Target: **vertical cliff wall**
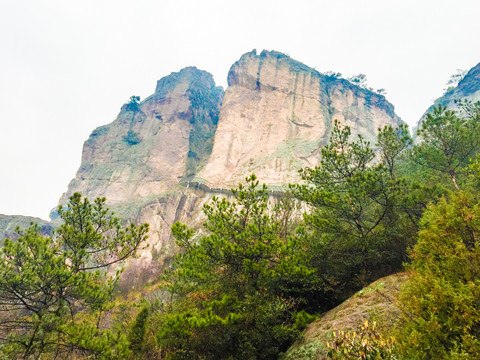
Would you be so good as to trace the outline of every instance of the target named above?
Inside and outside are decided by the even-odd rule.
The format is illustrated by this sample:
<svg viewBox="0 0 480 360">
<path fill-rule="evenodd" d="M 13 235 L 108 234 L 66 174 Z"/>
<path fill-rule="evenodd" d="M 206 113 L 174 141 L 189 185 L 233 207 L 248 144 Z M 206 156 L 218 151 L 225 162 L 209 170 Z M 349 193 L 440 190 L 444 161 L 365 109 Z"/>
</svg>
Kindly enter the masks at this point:
<svg viewBox="0 0 480 360">
<path fill-rule="evenodd" d="M 154 94 L 139 104 L 133 103 L 125 104 L 116 120 L 110 124 L 94 130 L 84 145 L 81 166 L 61 200 L 62 203 L 74 192 L 78 191 L 90 197 L 106 196 L 110 205 L 162 194 L 172 189 L 182 179 L 192 175 L 203 163 L 211 152 L 213 137 L 218 120 L 219 109 L 223 95 L 223 90 L 215 86 L 212 76 L 204 71 L 189 67 L 159 80 Z"/>
<path fill-rule="evenodd" d="M 264 51 L 258 56 L 255 51 L 243 55 L 232 67 L 228 75 L 228 84 L 220 114 L 220 119 L 214 142 L 214 147 L 208 162 L 194 180 L 214 188 L 228 188 L 234 186 L 250 173 L 255 173 L 262 182 L 272 185 L 279 185 L 298 181 L 298 168 L 316 165 L 319 158 L 319 149 L 328 142 L 329 134 L 335 119 L 351 127 L 354 134 L 361 134 L 374 144 L 377 129 L 386 125 L 397 125 L 402 121 L 395 115 L 393 107 L 383 96 L 356 86 L 346 80 L 327 76 L 281 53 L 273 51 Z"/>
</svg>

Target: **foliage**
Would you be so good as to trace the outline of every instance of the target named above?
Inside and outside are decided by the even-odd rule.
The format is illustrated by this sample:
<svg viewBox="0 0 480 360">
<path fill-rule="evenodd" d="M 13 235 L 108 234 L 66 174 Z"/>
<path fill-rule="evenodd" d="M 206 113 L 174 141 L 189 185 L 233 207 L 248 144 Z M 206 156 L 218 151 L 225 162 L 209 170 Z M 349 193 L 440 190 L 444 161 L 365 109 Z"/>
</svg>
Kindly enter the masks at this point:
<svg viewBox="0 0 480 360">
<path fill-rule="evenodd" d="M 463 78 L 467 75 L 468 71 L 469 70 L 461 69 L 457 69 L 455 74 L 451 75 L 447 83 L 446 82 L 446 87 L 443 91 L 448 92 L 456 87 Z"/>
<path fill-rule="evenodd" d="M 127 144 L 131 145 L 135 145 L 141 142 L 141 141 L 139 138 L 137 133 L 132 130 L 129 130 L 126 136 L 123 137 L 123 139 Z"/>
<path fill-rule="evenodd" d="M 406 150 L 412 146 L 412 140 L 409 133 L 408 126 L 405 124 L 401 124 L 395 129 L 390 126 L 386 126 L 379 131 L 377 144 L 381 159 L 389 174 L 390 178 L 395 179 L 397 171 L 396 166 L 397 166 L 401 156 L 404 155 Z"/>
<path fill-rule="evenodd" d="M 458 105 L 460 114 L 468 120 L 471 121 L 480 121 L 480 101 L 478 101 L 474 103 L 472 101 L 465 99 L 459 99 L 454 102 Z"/>
<path fill-rule="evenodd" d="M 411 254 L 413 261 L 410 267 L 413 271 L 413 275 L 402 291 L 400 299 L 405 311 L 404 319 L 399 328 L 399 344 L 405 359 L 478 359 L 480 355 L 480 248 L 479 244 L 480 222 L 480 205 L 478 201 L 478 190 L 473 192 L 467 191 L 458 191 L 447 198 L 442 198 L 438 203 L 429 205 L 421 222 L 422 227 L 419 233 L 418 240 Z"/>
<path fill-rule="evenodd" d="M 421 139 L 421 143 L 415 146 L 412 153 L 413 159 L 424 168 L 431 169 L 435 177 L 437 182 L 444 182 L 445 176 L 451 180 L 450 187 L 458 188 L 461 181 L 465 179 L 463 170 L 468 164 L 470 159 L 474 157 L 480 150 L 480 123 L 475 115 L 460 118 L 454 110 L 448 110 L 445 106 L 440 105 L 434 109 L 426 116 L 417 132 Z"/>
<path fill-rule="evenodd" d="M 376 93 L 380 95 L 385 96 L 387 95 L 387 93 L 386 89 L 382 88 L 375 90 Z"/>
<path fill-rule="evenodd" d="M 92 355 L 100 359 L 124 358 L 129 353 L 128 344 L 123 334 L 101 329 L 100 324 L 103 313 L 108 309 L 118 275 L 101 271 L 134 255 L 139 246 L 145 240 L 148 227 L 145 223 L 138 227 L 132 224 L 122 228 L 118 218 L 111 215 L 105 207 L 105 199 L 98 198 L 92 203 L 75 192 L 66 207 L 60 206 L 57 211 L 64 223 L 51 236 L 45 237 L 40 235 L 38 226 L 34 225 L 21 233 L 16 241 L 6 239 L 0 253 L 0 309 L 1 315 L 0 352 L 13 358 L 38 359 L 45 353 L 60 358 L 68 358 Z"/>
<path fill-rule="evenodd" d="M 305 168 L 300 172 L 307 184 L 295 186 L 295 196 L 312 206 L 312 211 L 305 215 L 306 230 L 309 234 L 314 263 L 325 289 L 333 289 L 331 294 L 324 294 L 325 299 L 331 297 L 333 301 L 330 306 L 361 286 L 379 277 L 400 269 L 406 258 L 406 249 L 416 230 L 415 222 L 410 220 L 418 215 L 411 208 L 407 196 L 410 185 L 397 174 L 397 164 L 411 142 L 406 126 L 402 126 L 397 129 L 386 127 L 379 132 L 380 163 L 375 163 L 375 155 L 369 144 L 360 135 L 356 141 L 350 141 L 351 133 L 348 127 L 341 128 L 337 121 L 330 137 L 330 144 L 323 148 L 320 164 L 315 169 Z"/>
<path fill-rule="evenodd" d="M 338 72 L 331 71 L 327 71 L 322 74 L 324 75 L 328 78 L 332 80 L 341 79 L 342 77 L 342 73 Z"/>
<path fill-rule="evenodd" d="M 135 95 L 130 97 L 130 100 L 127 105 L 127 111 L 137 112 L 140 111 L 140 96 L 135 96 Z"/>
<path fill-rule="evenodd" d="M 286 354 L 279 359 L 283 360 L 318 360 L 318 354 L 324 350 L 325 346 L 321 341 L 315 340 L 308 343 L 299 347 L 294 349 L 290 348 Z"/>
<path fill-rule="evenodd" d="M 355 75 L 347 79 L 347 80 L 361 88 L 364 89 L 371 91 L 373 91 L 373 89 L 367 85 L 367 78 L 365 74 L 357 74 L 359 75 Z"/>
<path fill-rule="evenodd" d="M 128 339 L 130 343 L 130 349 L 135 352 L 140 352 L 142 349 L 142 345 L 144 341 L 145 332 L 146 328 L 146 324 L 149 313 L 149 307 L 144 307 L 138 314 L 135 319 L 134 323 L 131 329 L 129 334 Z"/>
<path fill-rule="evenodd" d="M 288 294 L 294 290 L 291 285 L 300 282 L 309 283 L 314 271 L 303 264 L 308 255 L 299 249 L 295 241 L 280 235 L 282 226 L 268 210 L 268 200 L 265 185 L 261 188 L 253 175 L 247 179 L 247 184 L 233 191 L 234 200 L 214 198 L 211 204 L 203 206 L 207 219 L 204 226 L 208 234 L 195 241 L 193 230 L 177 222 L 172 229 L 178 243 L 185 251 L 176 257 L 174 268 L 164 276 L 170 291 L 178 297 L 169 307 L 158 327 L 158 343 L 169 355 L 170 359 L 245 359 L 249 358 L 264 359 L 273 359 L 290 344 L 298 333 L 311 319 L 307 313 L 295 311 L 300 299 L 292 299 Z"/>
<path fill-rule="evenodd" d="M 334 332 L 332 341 L 327 343 L 328 353 L 328 357 L 332 359 L 338 359 L 353 360 L 357 359 L 376 360 L 386 359 L 391 360 L 399 359 L 396 354 L 395 341 L 394 337 L 386 338 L 378 332 L 375 321 L 372 325 L 366 320 L 358 334 L 355 332 L 346 332 L 342 331 Z"/>
<path fill-rule="evenodd" d="M 204 88 L 199 86 L 198 88 L 192 88 L 188 90 L 189 99 L 191 103 L 192 117 L 191 119 L 192 127 L 189 138 L 189 149 L 186 167 L 186 177 L 195 175 L 200 168 L 204 165 L 205 161 L 211 153 L 213 146 L 213 141 L 219 116 L 219 109 L 224 91 L 220 87 L 210 88 Z"/>
</svg>

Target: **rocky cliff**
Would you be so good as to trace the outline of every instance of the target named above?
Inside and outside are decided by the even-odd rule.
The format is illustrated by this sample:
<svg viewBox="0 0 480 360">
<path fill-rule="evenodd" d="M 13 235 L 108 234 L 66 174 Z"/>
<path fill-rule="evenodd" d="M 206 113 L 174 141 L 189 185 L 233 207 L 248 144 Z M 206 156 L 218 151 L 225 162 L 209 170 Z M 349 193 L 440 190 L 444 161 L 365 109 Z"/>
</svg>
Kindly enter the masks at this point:
<svg viewBox="0 0 480 360">
<path fill-rule="evenodd" d="M 69 185 L 68 190 L 61 198 L 60 203 L 66 203 L 69 196 L 77 191 L 90 198 L 106 197 L 109 205 L 120 217 L 137 222 L 148 222 L 151 228 L 149 248 L 135 262 L 135 274 L 125 274 L 124 278 L 134 283 L 147 281 L 164 265 L 175 251 L 174 243 L 170 239 L 170 227 L 177 220 L 193 222 L 200 210 L 205 195 L 202 191 L 189 189 L 179 185 L 194 175 L 199 167 L 203 166 L 211 151 L 224 89 L 216 86 L 210 73 L 189 67 L 160 79 L 153 94 L 140 103 L 134 98 L 122 107 L 117 119 L 110 124 L 94 130 L 84 145 L 81 165 L 76 176 Z"/>
<path fill-rule="evenodd" d="M 281 53 L 273 51 L 264 51 L 258 55 L 253 51 L 244 55 L 231 68 L 228 75 L 228 85 L 220 113 L 220 119 L 211 156 L 206 165 L 194 180 L 214 188 L 230 188 L 242 180 L 249 174 L 254 173 L 259 177 L 260 181 L 270 185 L 280 185 L 298 181 L 298 168 L 316 165 L 319 157 L 319 149 L 328 142 L 329 134 L 334 120 L 351 127 L 354 134 L 361 134 L 374 144 L 377 129 L 386 125 L 397 125 L 402 121 L 395 115 L 393 106 L 386 101 L 385 97 L 354 85 L 346 80 L 324 75 L 313 69 Z"/>
<path fill-rule="evenodd" d="M 470 101 L 473 103 L 480 101 L 480 63 L 479 63 L 468 71 L 468 72 L 458 84 L 456 87 L 449 88 L 445 94 L 435 100 L 434 104 L 428 108 L 419 121 L 419 125 L 424 117 L 436 106 L 440 105 L 447 106 L 447 108 L 457 110 L 458 108 L 457 100 L 465 100 Z"/>
<path fill-rule="evenodd" d="M 140 103 L 134 99 L 123 106 L 116 120 L 110 124 L 95 129 L 84 145 L 81 167 L 60 202 L 65 203 L 71 194 L 78 191 L 90 198 L 105 196 L 109 205 L 123 218 L 151 224 L 150 246 L 127 270 L 124 283 L 130 285 L 147 281 L 166 265 L 176 250 L 170 232 L 171 225 L 178 220 L 197 227 L 202 221 L 202 205 L 218 192 L 226 193 L 251 173 L 255 173 L 261 181 L 274 187 L 298 180 L 298 169 L 317 164 L 320 146 L 326 144 L 334 119 L 352 127 L 354 133 L 363 135 L 373 142 L 378 127 L 397 124 L 401 121 L 394 113 L 393 106 L 382 96 L 356 86 L 343 79 L 326 76 L 281 53 L 264 51 L 258 56 L 255 51 L 244 55 L 232 67 L 228 75 L 229 86 L 225 93 L 215 85 L 211 75 L 192 67 L 171 74 L 158 81 L 155 93 Z"/>
<path fill-rule="evenodd" d="M 188 67 L 159 80 L 154 94 L 139 104 L 134 100 L 123 106 L 116 120 L 110 124 L 94 130 L 84 145 L 81 166 L 61 200 L 62 203 L 74 192 L 80 192 L 90 197 L 105 196 L 110 204 L 128 202 L 162 194 L 170 190 L 183 179 L 193 175 L 206 159 L 211 151 L 214 132 L 218 121 L 219 109 L 223 95 L 223 90 L 215 85 L 211 74 L 192 67 Z"/>
</svg>

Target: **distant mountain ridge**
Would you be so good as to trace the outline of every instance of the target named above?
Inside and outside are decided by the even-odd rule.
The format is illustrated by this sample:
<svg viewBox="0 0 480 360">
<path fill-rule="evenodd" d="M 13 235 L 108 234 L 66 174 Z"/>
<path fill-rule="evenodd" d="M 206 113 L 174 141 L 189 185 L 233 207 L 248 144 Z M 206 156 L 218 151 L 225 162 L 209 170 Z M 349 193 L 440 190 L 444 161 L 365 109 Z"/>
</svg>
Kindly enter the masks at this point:
<svg viewBox="0 0 480 360">
<path fill-rule="evenodd" d="M 426 111 L 422 116 L 418 123 L 419 125 L 423 118 L 435 107 L 439 105 L 447 106 L 447 108 L 455 110 L 458 109 L 458 105 L 455 101 L 464 100 L 475 102 L 480 101 L 480 63 L 479 63 L 468 71 L 468 72 L 458 84 L 457 86 L 450 89 L 447 92 L 437 99 L 434 102 Z"/>
<path fill-rule="evenodd" d="M 10 238 L 15 239 L 19 234 L 15 231 L 17 227 L 23 229 L 28 227 L 34 223 L 39 225 L 41 229 L 41 234 L 46 235 L 50 234 L 53 229 L 53 225 L 49 222 L 36 217 L 23 216 L 19 215 L 6 215 L 0 214 L 0 245 L 4 238 Z"/>
</svg>

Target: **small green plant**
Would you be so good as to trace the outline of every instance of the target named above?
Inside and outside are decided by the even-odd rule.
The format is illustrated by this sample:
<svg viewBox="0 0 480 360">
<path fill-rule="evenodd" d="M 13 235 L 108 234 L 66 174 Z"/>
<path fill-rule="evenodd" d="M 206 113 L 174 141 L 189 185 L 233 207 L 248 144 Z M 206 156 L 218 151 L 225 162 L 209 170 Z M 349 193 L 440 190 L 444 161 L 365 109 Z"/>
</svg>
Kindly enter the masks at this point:
<svg viewBox="0 0 480 360">
<path fill-rule="evenodd" d="M 392 360 L 397 359 L 395 345 L 395 341 L 394 337 L 386 338 L 381 335 L 377 330 L 375 321 L 371 325 L 366 319 L 359 333 L 339 331 L 333 333 L 333 338 L 332 342 L 327 342 L 328 353 L 328 357 L 332 359 L 357 359 L 376 360 L 385 359 Z"/>
<path fill-rule="evenodd" d="M 314 341 L 304 345 L 300 347 L 289 351 L 285 356 L 280 359 L 285 360 L 314 360 L 318 359 L 319 355 L 323 353 L 325 345 L 322 341 Z"/>
<path fill-rule="evenodd" d="M 124 138 L 122 139 L 130 145 L 135 145 L 141 142 L 141 141 L 139 138 L 137 133 L 132 130 L 129 130 L 126 136 L 122 137 Z"/>
<path fill-rule="evenodd" d="M 373 91 L 373 89 L 367 85 L 367 78 L 365 74 L 357 74 L 359 75 L 355 75 L 347 79 L 347 80 L 361 88 L 364 89 L 371 91 Z"/>
</svg>

